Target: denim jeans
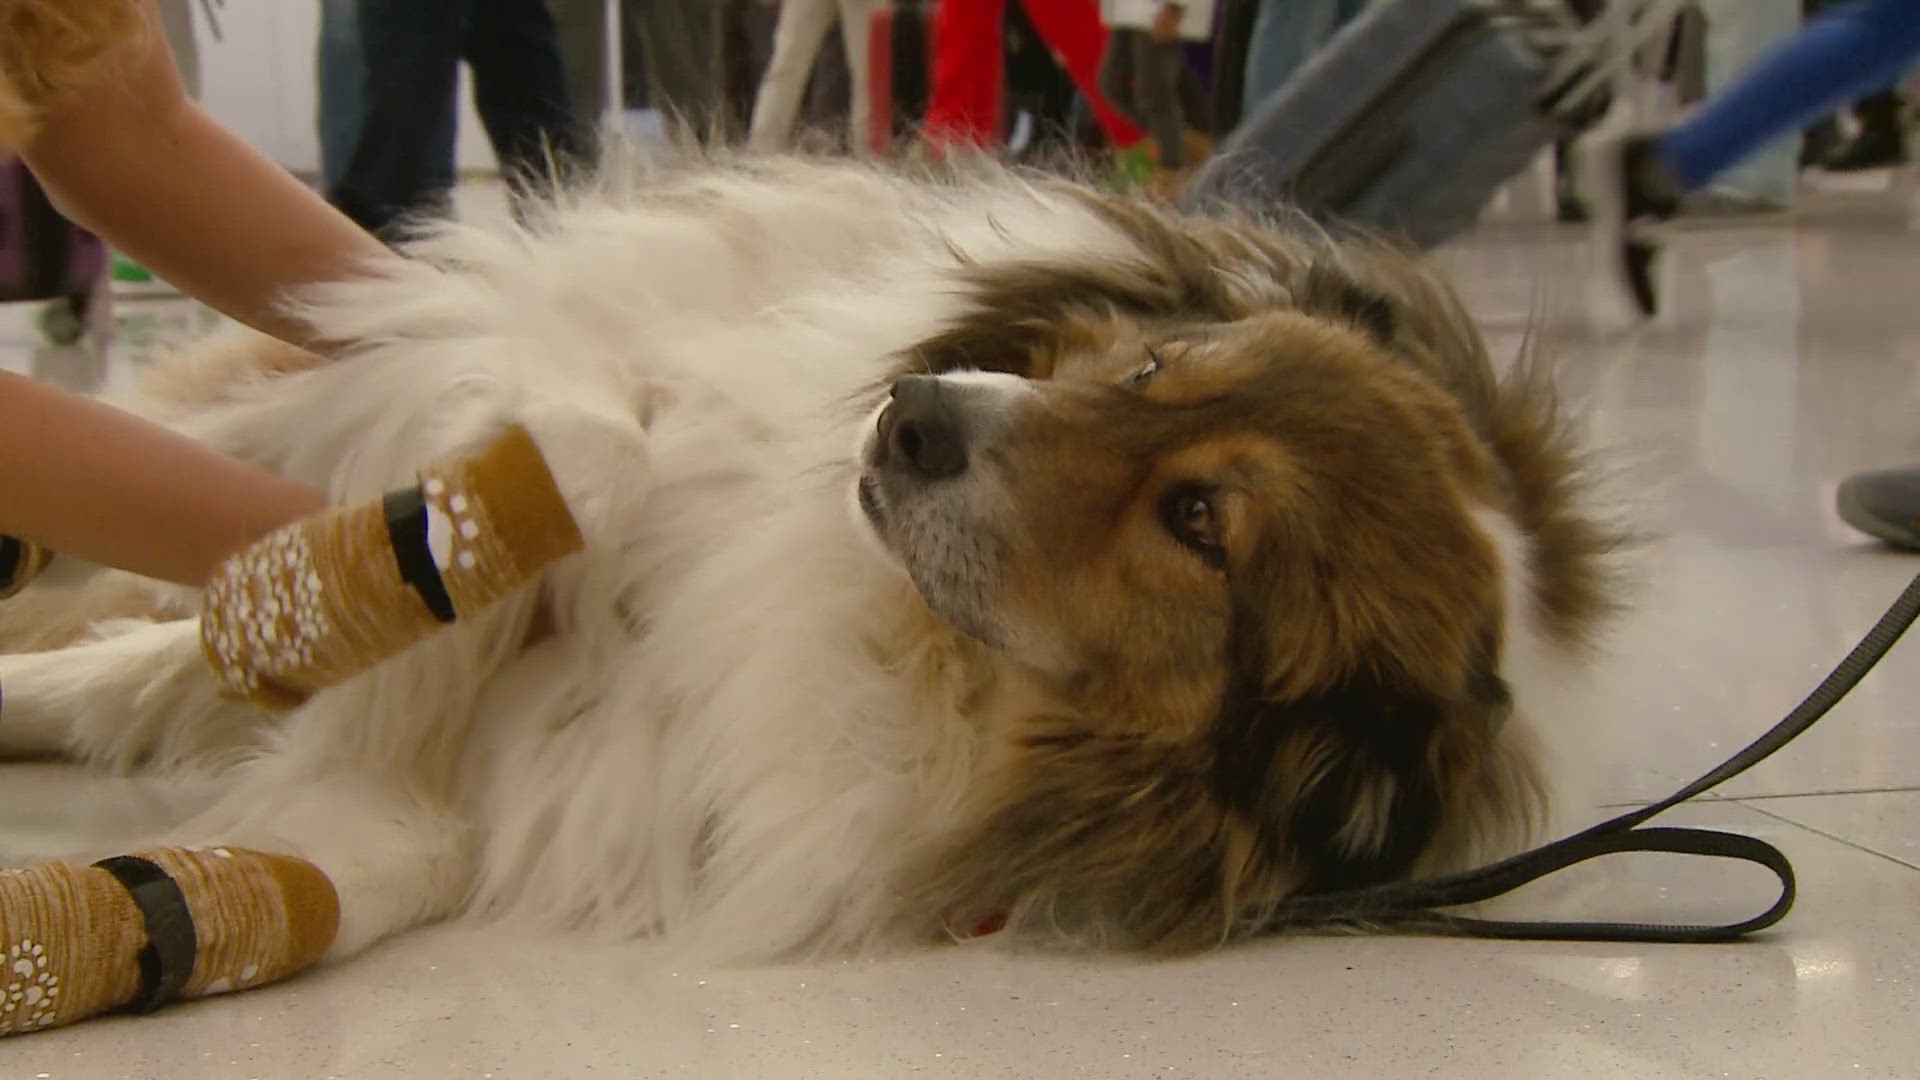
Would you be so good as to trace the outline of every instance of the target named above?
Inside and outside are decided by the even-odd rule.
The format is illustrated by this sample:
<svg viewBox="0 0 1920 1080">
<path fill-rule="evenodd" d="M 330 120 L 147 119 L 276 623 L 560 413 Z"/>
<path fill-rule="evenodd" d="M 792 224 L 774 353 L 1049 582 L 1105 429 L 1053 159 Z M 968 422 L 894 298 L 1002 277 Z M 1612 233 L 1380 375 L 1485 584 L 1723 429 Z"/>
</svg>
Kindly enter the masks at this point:
<svg viewBox="0 0 1920 1080">
<path fill-rule="evenodd" d="M 321 173 L 326 190 L 332 190 L 341 179 L 358 136 L 364 99 L 363 86 L 365 71 L 359 40 L 358 0 L 321 0 L 321 18 L 316 61 L 318 76 L 318 112 L 317 123 L 320 146 Z M 454 128 L 450 110 L 446 134 L 447 183 L 452 181 Z"/>
<path fill-rule="evenodd" d="M 1260 104 L 1289 81 L 1311 56 L 1330 42 L 1332 38 L 1366 6 L 1367 0 L 1261 0 L 1253 25 L 1246 58 L 1242 118 L 1252 116 Z"/>
<path fill-rule="evenodd" d="M 351 154 L 337 182 L 329 188 L 329 200 L 369 231 L 388 236 L 405 217 L 444 206 L 453 184 L 453 143 L 458 66 L 464 60 L 471 68 L 476 108 L 508 181 L 547 173 L 550 158 L 564 162 L 577 157 L 583 140 L 571 107 L 552 17 L 541 0 L 359 0 L 359 40 L 365 70 L 363 109 Z"/>
</svg>

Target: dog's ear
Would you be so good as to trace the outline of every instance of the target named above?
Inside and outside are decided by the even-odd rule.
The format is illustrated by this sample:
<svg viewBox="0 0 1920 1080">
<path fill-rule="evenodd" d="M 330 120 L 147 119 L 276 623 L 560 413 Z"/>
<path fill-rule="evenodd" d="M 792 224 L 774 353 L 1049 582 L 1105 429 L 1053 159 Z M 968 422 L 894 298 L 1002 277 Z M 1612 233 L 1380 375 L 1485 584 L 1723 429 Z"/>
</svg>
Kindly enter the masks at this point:
<svg viewBox="0 0 1920 1080">
<path fill-rule="evenodd" d="M 1296 293 L 1296 301 L 1301 310 L 1310 314 L 1339 320 L 1366 334 L 1382 347 L 1391 344 L 1399 327 L 1398 315 L 1391 300 L 1385 295 L 1361 285 L 1346 274 L 1326 262 L 1317 262 L 1309 266 Z"/>
<path fill-rule="evenodd" d="M 1266 849 L 1293 863 L 1311 892 L 1343 891 L 1404 879 L 1437 844 L 1471 849 L 1478 838 L 1442 835 L 1442 829 L 1456 824 L 1467 830 L 1533 816 L 1531 777 L 1513 769 L 1500 736 L 1511 709 L 1511 693 L 1488 655 L 1457 692 L 1442 697 L 1403 678 L 1365 670 L 1351 673 L 1325 688 L 1286 700 L 1263 700 L 1255 695 L 1229 706 L 1215 730 L 1215 782 L 1222 801 L 1253 823 Z"/>
<path fill-rule="evenodd" d="M 1208 772 L 1212 757 L 1203 743 L 1110 731 L 1088 720 L 1042 717 L 1023 722 L 989 781 L 980 788 L 970 818 L 923 864 L 915 903 L 960 929 L 1004 918 L 1014 929 L 1036 929 L 1104 947 L 1174 952 L 1216 947 L 1234 932 L 1236 914 L 1259 887 L 1251 878 L 1255 837 L 1213 796 Z"/>
<path fill-rule="evenodd" d="M 1222 800 L 1256 827 L 1266 847 L 1297 865 L 1307 891 L 1320 892 L 1360 888 L 1404 877 L 1431 843 L 1441 818 L 1440 791 L 1431 762 L 1435 740 L 1444 720 L 1445 706 L 1426 694 L 1369 673 L 1355 673 L 1324 689 L 1286 701 L 1252 700 L 1230 705 L 1216 728 L 1215 781 Z"/>
</svg>

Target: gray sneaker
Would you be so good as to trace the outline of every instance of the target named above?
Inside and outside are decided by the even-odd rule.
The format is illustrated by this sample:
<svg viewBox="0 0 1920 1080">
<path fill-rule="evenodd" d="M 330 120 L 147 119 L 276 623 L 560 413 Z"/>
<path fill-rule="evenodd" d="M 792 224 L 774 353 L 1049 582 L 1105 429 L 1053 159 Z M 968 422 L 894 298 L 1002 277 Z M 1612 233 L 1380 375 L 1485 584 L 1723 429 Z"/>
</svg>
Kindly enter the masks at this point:
<svg viewBox="0 0 1920 1080">
<path fill-rule="evenodd" d="M 1856 474 L 1842 483 L 1837 494 L 1836 502 L 1839 515 L 1850 526 L 1891 546 L 1910 551 L 1920 551 L 1920 465 L 1901 468 Z"/>
</svg>

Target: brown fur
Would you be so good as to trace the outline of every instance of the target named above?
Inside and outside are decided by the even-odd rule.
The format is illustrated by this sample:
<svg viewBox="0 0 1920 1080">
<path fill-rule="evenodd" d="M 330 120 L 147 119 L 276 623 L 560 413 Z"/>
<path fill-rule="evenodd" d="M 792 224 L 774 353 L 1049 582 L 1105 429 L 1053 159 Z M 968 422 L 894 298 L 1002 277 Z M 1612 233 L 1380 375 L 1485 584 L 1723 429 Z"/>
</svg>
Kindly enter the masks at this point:
<svg viewBox="0 0 1920 1080">
<path fill-rule="evenodd" d="M 1263 922 L 1287 896 L 1372 885 L 1459 863 L 1527 840 L 1544 807 L 1533 748 L 1508 726 L 1512 700 L 1500 673 L 1505 622 L 1499 558 L 1474 514 L 1505 511 L 1533 545 L 1534 608 L 1546 633 L 1570 653 L 1584 646 L 1611 604 L 1605 555 L 1617 536 L 1582 511 L 1579 460 L 1543 378 L 1526 369 L 1500 379 L 1459 301 L 1420 264 L 1382 247 L 1317 243 L 1244 222 L 1182 221 L 1136 205 L 1097 204 L 1149 254 L 1136 264 L 1077 260 L 978 271 L 974 311 L 907 357 L 910 371 L 979 367 L 1048 380 L 994 452 L 1010 463 L 1009 498 L 1024 541 L 1001 545 L 1005 589 L 1068 666 L 1053 675 L 1059 705 L 1013 724 L 957 840 L 928 855 L 919 900 L 961 926 L 990 913 L 1108 946 L 1176 950 L 1212 946 Z M 1225 560 L 1214 568 L 1170 538 L 1157 510 L 1180 484 L 1211 492 Z M 1142 389 L 1119 386 L 1155 354 L 1162 368 Z"/>
</svg>

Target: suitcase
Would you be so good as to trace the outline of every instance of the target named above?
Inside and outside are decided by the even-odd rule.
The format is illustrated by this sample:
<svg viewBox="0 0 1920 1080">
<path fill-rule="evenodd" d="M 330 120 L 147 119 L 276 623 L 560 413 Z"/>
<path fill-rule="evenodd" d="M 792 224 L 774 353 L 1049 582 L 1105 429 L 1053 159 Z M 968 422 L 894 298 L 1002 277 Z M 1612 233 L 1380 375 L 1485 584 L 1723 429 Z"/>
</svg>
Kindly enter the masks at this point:
<svg viewBox="0 0 1920 1080">
<path fill-rule="evenodd" d="M 97 298 L 103 295 L 107 286 L 108 252 L 102 240 L 64 218 L 55 208 L 43 188 L 23 163 L 15 161 L 0 165 L 0 302 L 46 302 L 40 318 L 41 331 L 56 344 L 71 345 L 85 337 Z"/>
<path fill-rule="evenodd" d="M 1534 162 L 1545 148 L 1597 121 L 1609 103 L 1605 68 L 1657 19 L 1658 0 L 1612 21 L 1583 30 L 1565 3 L 1536 0 L 1375 0 L 1238 127 L 1187 188 L 1186 201 L 1293 205 L 1329 227 L 1351 227 L 1429 248 L 1472 228 L 1498 189 Z"/>
</svg>

